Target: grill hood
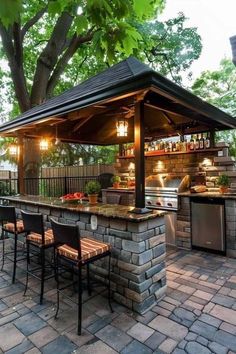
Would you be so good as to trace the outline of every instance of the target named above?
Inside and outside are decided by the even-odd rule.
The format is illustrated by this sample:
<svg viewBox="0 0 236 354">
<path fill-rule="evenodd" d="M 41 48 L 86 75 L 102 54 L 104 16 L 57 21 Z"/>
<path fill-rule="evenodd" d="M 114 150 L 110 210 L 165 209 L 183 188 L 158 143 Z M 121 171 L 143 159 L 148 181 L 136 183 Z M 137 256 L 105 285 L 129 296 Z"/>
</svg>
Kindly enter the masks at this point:
<svg viewBox="0 0 236 354">
<path fill-rule="evenodd" d="M 168 190 L 176 192 L 183 192 L 189 189 L 190 187 L 190 177 L 189 175 L 181 176 L 175 176 L 168 174 L 159 174 L 155 175 L 152 175 L 148 176 L 145 180 L 145 189 L 148 190 L 164 190 L 162 191 Z"/>
</svg>

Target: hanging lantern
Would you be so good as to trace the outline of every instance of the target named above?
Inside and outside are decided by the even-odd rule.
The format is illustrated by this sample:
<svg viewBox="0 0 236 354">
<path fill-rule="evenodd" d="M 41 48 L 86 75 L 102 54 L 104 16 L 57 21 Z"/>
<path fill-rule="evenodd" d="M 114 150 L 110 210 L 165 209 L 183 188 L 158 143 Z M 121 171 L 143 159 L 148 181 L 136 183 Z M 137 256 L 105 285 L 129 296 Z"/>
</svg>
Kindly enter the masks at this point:
<svg viewBox="0 0 236 354">
<path fill-rule="evenodd" d="M 9 147 L 9 154 L 12 156 L 18 156 L 19 150 L 19 146 L 16 144 L 11 144 Z"/>
<path fill-rule="evenodd" d="M 49 147 L 49 145 L 48 140 L 43 138 L 44 139 L 41 139 L 39 144 L 41 152 L 42 151 L 47 151 Z"/>
<path fill-rule="evenodd" d="M 120 120 L 119 118 L 116 124 L 117 133 L 117 137 L 124 137 L 128 136 L 128 123 L 126 119 L 122 118 Z"/>
</svg>

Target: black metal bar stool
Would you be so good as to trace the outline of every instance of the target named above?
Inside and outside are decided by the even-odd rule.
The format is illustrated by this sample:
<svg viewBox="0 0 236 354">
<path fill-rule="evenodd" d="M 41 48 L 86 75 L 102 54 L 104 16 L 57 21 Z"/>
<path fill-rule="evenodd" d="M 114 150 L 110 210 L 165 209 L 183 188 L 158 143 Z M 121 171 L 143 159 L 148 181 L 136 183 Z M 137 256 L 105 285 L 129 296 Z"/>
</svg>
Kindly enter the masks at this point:
<svg viewBox="0 0 236 354">
<path fill-rule="evenodd" d="M 49 248 L 54 247 L 54 242 L 52 230 L 44 230 L 43 215 L 39 213 L 31 213 L 22 211 L 22 216 L 24 227 L 27 233 L 26 237 L 27 255 L 27 268 L 26 281 L 24 294 L 25 296 L 28 286 L 28 279 L 30 275 L 40 280 L 41 284 L 40 299 L 40 305 L 43 301 L 44 287 L 44 281 L 55 276 L 55 273 L 46 276 L 45 271 L 46 264 L 45 255 L 45 251 Z M 34 255 L 39 255 L 40 266 L 29 269 L 29 265 L 31 260 L 36 256 Z M 54 270 L 54 264 L 47 262 L 47 266 L 48 264 Z M 53 258 L 54 256 L 54 248 L 53 250 Z M 39 276 L 38 273 L 42 273 Z"/>
<path fill-rule="evenodd" d="M 0 205 L 0 220 L 2 229 L 1 233 L 2 245 L 2 262 L 1 269 L 2 271 L 4 266 L 5 260 L 5 256 L 7 256 L 9 260 L 11 260 L 12 262 L 12 259 L 8 257 L 10 254 L 14 254 L 13 261 L 13 265 L 12 282 L 13 284 L 15 281 L 16 272 L 17 258 L 17 245 L 18 237 L 20 234 L 25 235 L 25 231 L 24 228 L 23 223 L 21 220 L 17 220 L 16 215 L 15 207 L 11 206 L 6 206 Z M 6 233 L 8 233 L 14 236 L 14 250 L 12 251 L 5 252 L 5 245 Z"/>
<path fill-rule="evenodd" d="M 57 308 L 55 318 L 57 318 L 59 307 L 59 296 L 60 292 L 69 286 L 75 285 L 74 281 L 66 286 L 60 287 L 59 280 L 59 270 L 66 268 L 78 276 L 78 280 L 77 284 L 78 288 L 78 328 L 77 332 L 80 336 L 81 332 L 82 306 L 82 267 L 87 264 L 87 271 L 90 263 L 107 256 L 109 257 L 107 282 L 108 290 L 108 302 L 112 313 L 110 290 L 110 277 L 111 249 L 111 245 L 89 238 L 80 238 L 79 226 L 59 223 L 52 219 L 51 220 L 52 228 L 54 237 L 56 257 L 55 258 L 55 263 L 57 286 Z M 90 287 L 89 282 L 89 277 L 88 280 L 88 287 Z"/>
</svg>

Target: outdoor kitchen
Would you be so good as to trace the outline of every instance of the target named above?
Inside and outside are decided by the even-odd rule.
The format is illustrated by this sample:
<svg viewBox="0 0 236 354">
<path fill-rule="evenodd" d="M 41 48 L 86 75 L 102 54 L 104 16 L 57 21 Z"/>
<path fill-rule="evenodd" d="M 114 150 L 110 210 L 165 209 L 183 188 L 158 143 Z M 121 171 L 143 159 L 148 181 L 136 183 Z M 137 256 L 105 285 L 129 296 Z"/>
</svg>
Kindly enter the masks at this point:
<svg viewBox="0 0 236 354">
<path fill-rule="evenodd" d="M 55 97 L 25 113 L 13 121 L 8 122 L 0 127 L 1 135 L 17 137 L 20 151 L 24 149 L 24 139 L 44 139 L 55 141 L 55 137 L 63 142 L 100 145 L 119 145 L 119 152 L 115 165 L 114 186 L 103 190 L 101 203 L 93 204 L 82 198 L 75 204 L 67 200 L 51 197 L 42 197 L 35 187 L 35 195 L 28 195 L 24 175 L 24 157 L 19 153 L 18 168 L 19 196 L 10 196 L 2 197 L 9 205 L 14 206 L 20 218 L 20 211 L 40 212 L 43 216 L 46 227 L 50 227 L 51 217 L 59 222 L 78 225 L 82 237 L 88 237 L 107 244 L 111 249 L 111 288 L 113 298 L 118 302 L 139 313 L 144 313 L 163 297 L 167 289 L 165 260 L 167 243 L 190 251 L 193 247 L 235 256 L 234 205 L 236 199 L 233 194 L 234 182 L 234 159 L 229 156 L 227 143 L 216 143 L 215 132 L 236 127 L 235 119 L 174 84 L 134 58 L 130 57 L 59 96 Z M 220 194 L 217 183 L 220 174 L 229 175 L 231 184 L 228 193 Z M 99 279 L 104 279 L 108 263 L 102 260 L 95 263 L 93 267 L 94 275 Z M 199 209 L 209 211 L 207 218 L 214 223 L 218 219 L 218 225 L 213 233 L 207 229 L 206 214 L 195 212 Z M 98 193 L 95 187 L 87 190 L 88 194 Z M 77 197 L 83 191 L 77 190 Z M 199 201 L 200 196 L 204 202 Z"/>
<path fill-rule="evenodd" d="M 207 250 L 225 253 L 229 256 L 235 257 L 236 253 L 235 245 L 236 246 L 234 218 L 234 214 L 236 187 L 235 159 L 229 156 L 229 147 L 227 143 L 221 142 L 216 143 L 214 147 L 190 149 L 190 138 L 186 140 L 187 148 L 179 152 L 175 151 L 169 152 L 156 150 L 158 151 L 145 152 L 145 196 L 146 206 L 151 209 L 168 211 L 165 217 L 166 233 L 166 243 L 170 245 L 182 248 L 189 249 L 196 247 Z M 208 204 L 214 205 L 223 203 L 223 210 L 220 216 L 222 219 L 219 221 L 218 230 L 207 232 L 211 237 L 209 241 L 205 235 L 200 244 L 197 240 L 192 241 L 192 217 L 197 218 L 196 211 L 191 209 L 191 204 L 197 197 L 201 197 L 203 202 L 208 201 Z M 120 188 L 111 187 L 103 191 L 103 201 L 106 202 L 106 198 L 115 194 L 121 195 L 121 204 L 132 205 L 134 202 L 134 186 L 127 186 L 127 181 L 134 181 L 134 157 L 130 154 L 125 156 L 120 156 L 115 165 L 116 169 L 116 173 L 120 178 Z M 219 191 L 218 179 L 221 174 L 229 176 L 229 188 L 227 192 L 223 194 Z M 215 214 L 212 219 L 214 224 L 216 222 L 217 214 Z M 198 238 L 200 238 L 199 230 L 197 230 Z M 213 230 L 212 225 L 209 226 L 210 230 Z M 221 232 L 218 232 L 221 226 Z"/>
</svg>

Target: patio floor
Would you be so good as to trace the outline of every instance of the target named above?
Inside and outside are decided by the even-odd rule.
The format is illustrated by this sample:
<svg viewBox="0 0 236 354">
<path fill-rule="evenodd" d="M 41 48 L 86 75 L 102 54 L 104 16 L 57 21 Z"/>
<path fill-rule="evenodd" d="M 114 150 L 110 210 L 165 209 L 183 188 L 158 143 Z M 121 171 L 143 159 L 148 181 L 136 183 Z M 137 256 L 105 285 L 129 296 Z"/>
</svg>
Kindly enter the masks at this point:
<svg viewBox="0 0 236 354">
<path fill-rule="evenodd" d="M 177 354 L 186 353 L 201 354 L 216 353 L 220 354 L 236 352 L 236 260 L 196 251 L 191 252 L 173 249 L 169 249 L 167 259 L 168 292 L 165 298 L 143 316 L 138 315 L 114 302 L 114 313 L 110 314 L 104 292 L 94 295 L 88 299 L 85 290 L 84 297 L 87 301 L 83 307 L 83 332 L 81 336 L 76 336 L 76 307 L 67 300 L 63 300 L 58 320 L 54 320 L 55 308 L 55 284 L 53 280 L 46 282 L 45 303 L 41 307 L 38 302 L 39 281 L 30 278 L 30 287 L 25 298 L 23 293 L 25 274 L 18 268 L 16 284 L 11 285 L 11 263 L 7 263 L 4 271 L 0 272 L 0 353 L 26 353 L 30 354 L 43 353 L 57 353 L 110 354 L 119 353 L 126 354 L 173 353 Z M 102 292 L 102 288 L 96 289 Z"/>
</svg>

